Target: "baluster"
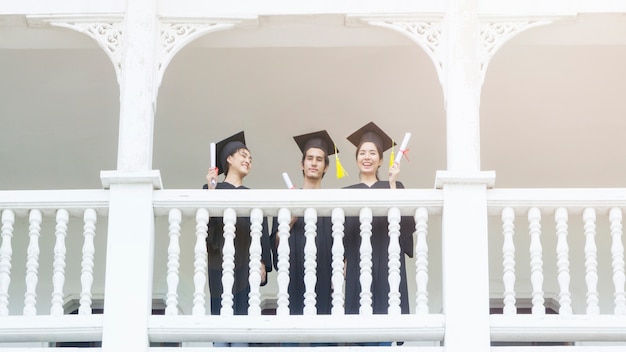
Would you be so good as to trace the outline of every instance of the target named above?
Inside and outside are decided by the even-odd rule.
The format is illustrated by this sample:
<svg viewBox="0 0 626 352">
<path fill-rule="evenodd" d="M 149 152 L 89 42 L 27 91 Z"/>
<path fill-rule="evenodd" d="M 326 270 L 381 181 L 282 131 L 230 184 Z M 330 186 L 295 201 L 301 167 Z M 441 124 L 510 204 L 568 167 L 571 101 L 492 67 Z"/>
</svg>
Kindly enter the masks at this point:
<svg viewBox="0 0 626 352">
<path fill-rule="evenodd" d="M 177 315 L 178 311 L 178 296 L 177 292 L 179 281 L 180 255 L 180 247 L 179 242 L 182 218 L 182 212 L 178 209 L 171 209 L 168 216 L 169 230 L 168 236 L 169 236 L 168 256 L 167 269 L 167 281 L 168 291 L 166 295 L 166 304 L 165 315 Z"/>
<path fill-rule="evenodd" d="M 278 265 L 278 290 L 276 315 L 289 315 L 289 251 L 289 224 L 291 221 L 291 212 L 286 208 L 281 208 L 278 212 Z"/>
<path fill-rule="evenodd" d="M 1 230 L 2 240 L 2 244 L 0 248 L 0 316 L 9 316 L 9 311 L 8 307 L 9 303 L 9 296 L 8 292 L 10 284 L 11 278 L 10 274 L 12 265 L 11 263 L 12 253 L 12 247 L 11 243 L 13 235 L 13 227 L 15 220 L 15 216 L 13 211 L 9 209 L 2 211 L 2 226 Z"/>
<path fill-rule="evenodd" d="M 34 209 L 30 211 L 29 220 L 29 244 L 27 250 L 26 277 L 25 276 L 26 290 L 24 304 L 23 315 L 28 316 L 32 316 L 36 315 L 36 289 L 38 281 L 38 269 L 39 265 L 38 261 L 40 251 L 38 242 L 40 235 L 42 218 L 42 214 L 40 210 Z"/>
<path fill-rule="evenodd" d="M 224 225 L 223 230 L 224 242 L 224 246 L 222 250 L 223 255 L 222 270 L 222 285 L 223 289 L 222 293 L 220 315 L 234 315 L 233 304 L 234 296 L 232 292 L 234 283 L 234 265 L 235 249 L 234 245 L 235 231 L 235 227 L 237 215 L 234 209 L 229 208 L 224 211 L 223 220 Z"/>
<path fill-rule="evenodd" d="M 344 304 L 343 288 L 344 280 L 344 254 L 345 252 L 343 244 L 344 230 L 345 217 L 343 209 L 339 208 L 335 208 L 332 212 L 332 235 L 333 239 L 332 250 L 332 285 L 333 289 L 332 298 L 332 307 L 331 314 L 338 315 L 342 315 L 345 313 Z"/>
<path fill-rule="evenodd" d="M 278 255 L 278 261 L 277 265 L 278 269 L 278 276 L 277 278 L 279 291 L 277 297 L 277 315 L 289 315 L 289 299 L 288 288 L 290 279 L 289 274 L 289 269 L 290 265 L 289 260 L 290 250 L 289 245 L 290 229 L 289 224 L 291 220 L 291 212 L 285 208 L 280 208 L 278 215 L 279 244 L 277 249 Z"/>
<path fill-rule="evenodd" d="M 209 213 L 207 209 L 201 208 L 196 210 L 196 215 L 195 219 L 196 223 L 196 242 L 194 248 L 194 277 L 193 275 L 194 285 L 192 316 L 202 316 L 206 314 L 205 303 L 206 301 L 205 286 L 207 279 L 207 267 L 208 263 L 207 258 L 208 255 L 206 242 L 209 219 Z"/>
<path fill-rule="evenodd" d="M 541 232 L 541 213 L 539 209 L 534 207 L 528 211 L 529 231 L 531 239 L 530 246 L 531 283 L 532 285 L 532 315 L 545 315 L 544 298 L 544 294 L 542 290 L 543 282 L 544 278 L 543 273 L 542 248 L 540 240 Z"/>
<path fill-rule="evenodd" d="M 610 228 L 612 239 L 611 251 L 612 255 L 613 281 L 615 291 L 614 296 L 614 315 L 626 315 L 626 295 L 624 289 L 625 282 L 624 255 L 624 249 L 621 238 L 623 233 L 622 218 L 622 210 L 619 208 L 612 208 L 610 211 Z"/>
<path fill-rule="evenodd" d="M 514 209 L 510 207 L 505 207 L 502 212 L 503 231 L 504 241 L 502 249 L 503 253 L 503 273 L 504 293 L 503 304 L 504 302 L 503 315 L 515 315 L 517 312 L 516 303 L 515 280 L 516 282 L 515 263 L 515 247 L 513 239 L 514 233 L 514 226 L 515 214 Z"/>
<path fill-rule="evenodd" d="M 585 264 L 587 291 L 587 304 L 586 313 L 589 315 L 599 315 L 600 311 L 599 306 L 599 300 L 597 288 L 598 278 L 598 272 L 597 249 L 595 241 L 596 231 L 596 213 L 594 208 L 586 208 L 583 212 L 584 229 L 586 241 L 584 249 L 585 255 Z"/>
<path fill-rule="evenodd" d="M 95 251 L 94 241 L 97 217 L 96 211 L 93 209 L 86 209 L 83 218 L 84 222 L 83 233 L 84 239 L 83 250 L 83 254 L 81 266 L 81 288 L 79 312 L 80 315 L 84 314 L 88 315 L 92 313 L 92 294 L 93 274 Z"/>
<path fill-rule="evenodd" d="M 371 209 L 367 208 L 362 208 L 359 215 L 361 240 L 360 251 L 360 282 L 361 286 L 359 314 L 369 315 L 373 314 L 371 285 L 373 280 L 372 275 L 372 247 L 371 243 L 372 229 L 372 222 L 373 218 Z"/>
<path fill-rule="evenodd" d="M 249 270 L 249 279 L 250 287 L 248 315 L 252 315 L 261 316 L 261 296 L 260 292 L 261 276 L 261 259 L 262 255 L 261 240 L 262 231 L 263 213 L 261 209 L 256 208 L 251 211 L 251 226 L 250 230 L 251 242 L 249 250 L 250 259 Z"/>
<path fill-rule="evenodd" d="M 315 288 L 317 280 L 316 273 L 316 269 L 317 265 L 316 261 L 317 249 L 315 241 L 316 241 L 316 230 L 317 214 L 314 208 L 307 208 L 304 215 L 305 227 L 305 238 L 306 240 L 304 250 L 304 279 L 305 289 L 303 315 L 314 315 L 317 313 L 316 304 L 316 295 Z"/>
<path fill-rule="evenodd" d="M 568 214 L 567 209 L 561 207 L 556 210 L 555 214 L 557 241 L 557 245 L 556 249 L 557 255 L 557 276 L 560 289 L 559 298 L 559 315 L 572 315 L 571 296 L 569 289 L 570 280 L 569 259 L 568 253 L 569 249 L 567 241 L 568 229 Z"/>
<path fill-rule="evenodd" d="M 65 239 L 67 235 L 69 216 L 68 210 L 63 209 L 58 209 L 56 215 L 56 232 L 55 230 L 56 241 L 54 249 L 53 274 L 52 279 L 53 285 L 53 289 L 50 314 L 54 316 L 59 316 L 64 314 L 63 303 L 63 289 L 65 281 L 66 251 Z"/>
<path fill-rule="evenodd" d="M 400 222 L 401 214 L 398 208 L 395 207 L 388 210 L 388 233 L 389 237 L 388 256 L 388 281 L 389 285 L 388 302 L 388 313 L 391 315 L 397 315 L 401 314 L 400 301 L 400 293 L 399 289 L 400 283 L 400 246 L 399 242 L 400 230 Z"/>
<path fill-rule="evenodd" d="M 416 282 L 417 286 L 416 309 L 416 314 L 421 315 L 425 315 L 429 313 L 429 305 L 428 292 L 427 288 L 429 279 L 428 268 L 429 264 L 428 259 L 428 247 L 426 239 L 428 231 L 428 212 L 426 208 L 422 207 L 417 209 L 414 217 L 415 221 L 416 237 L 417 237 L 415 250 L 416 256 Z"/>
</svg>

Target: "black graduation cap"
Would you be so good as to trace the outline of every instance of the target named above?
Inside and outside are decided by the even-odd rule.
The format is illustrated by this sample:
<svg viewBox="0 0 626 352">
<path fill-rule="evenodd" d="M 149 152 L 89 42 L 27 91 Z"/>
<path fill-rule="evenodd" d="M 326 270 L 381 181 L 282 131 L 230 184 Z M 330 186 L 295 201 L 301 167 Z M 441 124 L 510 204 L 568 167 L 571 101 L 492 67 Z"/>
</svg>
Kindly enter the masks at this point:
<svg viewBox="0 0 626 352">
<path fill-rule="evenodd" d="M 322 149 L 326 154 L 326 156 L 332 155 L 339 152 L 335 147 L 335 145 L 332 139 L 326 130 L 319 131 L 293 137 L 303 154 L 305 154 L 308 149 L 313 147 Z"/>
<path fill-rule="evenodd" d="M 384 152 L 390 148 L 395 144 L 391 138 L 381 129 L 374 123 L 370 122 L 359 129 L 349 136 L 347 139 L 358 148 L 365 142 L 371 142 L 376 145 Z"/>
<path fill-rule="evenodd" d="M 248 149 L 245 144 L 245 138 L 244 133 L 245 132 L 241 131 L 217 143 L 216 144 L 216 165 L 219 169 L 218 171 L 218 175 L 222 173 L 226 170 L 227 158 L 234 152 L 239 149 L 244 148 Z"/>
</svg>

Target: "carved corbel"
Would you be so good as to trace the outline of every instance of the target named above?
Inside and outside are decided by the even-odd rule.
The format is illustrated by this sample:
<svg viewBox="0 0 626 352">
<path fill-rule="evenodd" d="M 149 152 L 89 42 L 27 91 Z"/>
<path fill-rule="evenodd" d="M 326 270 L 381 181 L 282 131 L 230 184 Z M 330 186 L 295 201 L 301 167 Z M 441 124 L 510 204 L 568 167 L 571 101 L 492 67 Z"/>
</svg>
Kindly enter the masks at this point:
<svg viewBox="0 0 626 352">
<path fill-rule="evenodd" d="M 482 16 L 479 18 L 480 22 L 480 31 L 481 45 L 479 53 L 480 72 L 481 78 L 481 84 L 484 83 L 487 67 L 489 63 L 497 51 L 507 42 L 518 34 L 532 28 L 552 24 L 558 19 L 571 18 L 571 14 L 557 17 L 518 17 L 514 18 L 492 17 Z"/>
<path fill-rule="evenodd" d="M 121 75 L 122 45 L 122 29 L 124 17 L 121 13 L 120 15 L 96 16 L 60 16 L 56 15 L 50 16 L 39 16 L 31 15 L 27 16 L 27 21 L 30 27 L 53 26 L 67 28 L 84 34 L 94 39 L 97 43 L 105 52 L 113 64 L 119 83 Z"/>
<path fill-rule="evenodd" d="M 216 18 L 162 18 L 159 22 L 159 42 L 157 64 L 157 88 L 161 84 L 164 73 L 167 67 L 175 55 L 184 47 L 196 39 L 209 33 L 244 27 L 254 27 L 258 26 L 258 20 L 255 16 L 251 18 Z"/>
<path fill-rule="evenodd" d="M 354 25 L 363 24 L 391 29 L 401 33 L 407 36 L 423 49 L 432 61 L 437 71 L 438 76 L 441 80 L 443 69 L 443 55 L 440 44 L 442 33 L 442 27 L 443 15 L 435 15 L 421 14 L 419 15 L 350 15 L 346 16 L 346 25 Z"/>
</svg>

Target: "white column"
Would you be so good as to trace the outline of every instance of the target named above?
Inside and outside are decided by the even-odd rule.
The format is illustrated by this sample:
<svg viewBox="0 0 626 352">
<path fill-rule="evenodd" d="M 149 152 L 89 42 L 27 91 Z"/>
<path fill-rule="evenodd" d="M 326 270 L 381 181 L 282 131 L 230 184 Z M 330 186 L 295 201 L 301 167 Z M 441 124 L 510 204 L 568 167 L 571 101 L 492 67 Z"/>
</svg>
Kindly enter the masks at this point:
<svg viewBox="0 0 626 352">
<path fill-rule="evenodd" d="M 148 318 L 151 314 L 154 240 L 154 216 L 152 204 L 153 183 L 113 183 L 110 187 L 110 202 L 107 245 L 102 347 L 102 352 L 135 351 L 147 351 L 149 344 L 147 332 Z"/>
<path fill-rule="evenodd" d="M 446 352 L 466 352 L 470 345 L 473 352 L 486 352 L 490 351 L 489 304 L 489 281 L 486 188 L 484 184 L 447 184 L 443 186 L 444 200 L 442 224 L 443 294 L 443 310 L 446 317 L 444 344 Z"/>
<path fill-rule="evenodd" d="M 480 45 L 480 39 L 479 22 L 476 13 L 477 9 L 476 0 L 449 0 L 443 25 L 444 45 L 443 78 L 447 126 L 447 163 L 448 171 L 456 172 L 475 171 L 480 171 L 480 135 L 479 112 L 481 80 L 478 52 Z"/>
<path fill-rule="evenodd" d="M 124 22 L 120 82 L 120 113 L 117 167 L 119 171 L 128 172 L 150 170 L 152 166 L 152 160 L 154 115 L 156 108 L 156 60 L 158 32 L 157 19 L 157 2 L 152 0 L 127 0 L 127 10 Z"/>
<path fill-rule="evenodd" d="M 152 296 L 154 230 L 154 214 L 152 202 L 152 189 L 162 187 L 159 171 L 152 171 L 153 130 L 156 99 L 156 51 L 158 37 L 157 2 L 150 0 L 128 0 L 124 22 L 120 80 L 120 109 L 117 171 L 102 171 L 101 176 L 104 188 L 110 188 L 110 195 L 107 244 L 106 275 L 102 346 L 102 352 L 133 351 L 148 351 L 149 345 L 147 330 L 148 319 L 151 314 Z"/>
<path fill-rule="evenodd" d="M 469 345 L 474 352 L 488 352 L 490 348 L 489 305 L 488 230 L 486 189 L 493 184 L 495 177 L 494 172 L 480 172 L 480 128 L 479 113 L 481 80 L 479 60 L 480 34 L 476 0 L 448 0 L 443 27 L 443 77 L 447 130 L 447 171 L 437 173 L 436 186 L 444 189 L 444 201 L 442 221 L 443 308 L 446 319 L 444 342 L 445 352 L 466 352 Z"/>
</svg>

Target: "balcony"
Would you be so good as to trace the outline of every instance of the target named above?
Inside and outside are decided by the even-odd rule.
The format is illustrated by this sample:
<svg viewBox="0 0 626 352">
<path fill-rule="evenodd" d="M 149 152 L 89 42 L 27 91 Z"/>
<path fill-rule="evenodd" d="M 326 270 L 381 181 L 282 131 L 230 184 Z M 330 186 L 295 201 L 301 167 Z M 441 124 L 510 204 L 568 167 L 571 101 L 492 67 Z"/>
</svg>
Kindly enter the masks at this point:
<svg viewBox="0 0 626 352">
<path fill-rule="evenodd" d="M 446 275 L 446 249 L 442 245 L 442 215 L 447 201 L 443 190 L 405 189 L 362 192 L 355 190 L 254 190 L 243 192 L 188 190 L 154 190 L 153 195 L 155 234 L 151 277 L 131 279 L 152 282 L 153 308 L 163 308 L 164 315 L 149 314 L 147 336 L 154 351 L 172 348 L 158 347 L 160 343 L 172 343 L 182 350 L 191 351 L 215 342 L 248 342 L 274 346 L 278 343 L 403 341 L 405 350 L 442 351 L 446 343 L 446 324 L 455 324 L 443 302 L 442 276 Z M 489 249 L 475 255 L 488 255 L 488 272 L 467 272 L 467 282 L 488 275 L 491 313 L 488 320 L 492 351 L 572 350 L 617 351 L 626 343 L 626 296 L 624 290 L 624 251 L 622 241 L 622 212 L 626 203 L 625 189 L 486 189 L 489 234 L 474 232 L 470 226 L 463 236 L 488 237 Z M 283 271 L 270 273 L 268 286 L 251 288 L 248 316 L 209 315 L 205 240 L 207 223 L 213 216 L 227 216 L 234 211 L 239 216 L 250 216 L 253 225 L 266 216 L 332 216 L 334 238 L 341 239 L 344 221 L 347 216 L 390 216 L 391 223 L 399 221 L 398 215 L 411 215 L 416 221 L 414 236 L 415 256 L 406 260 L 411 314 L 343 315 L 343 293 L 337 289 L 333 294 L 333 314 L 289 316 L 287 304 L 297 297 L 287 297 Z M 136 264 L 136 258 L 117 257 L 106 228 L 109 211 L 109 190 L 69 191 L 0 191 L 2 218 L 2 244 L 0 251 L 0 341 L 44 347 L 65 341 L 103 341 L 103 326 L 108 313 L 105 274 L 109 262 L 121 262 L 129 268 Z M 341 248 L 333 246 L 334 264 L 343 265 Z M 333 275 L 334 287 L 342 287 L 342 270 Z M 105 307 L 103 314 L 94 314 L 94 302 Z M 469 285 L 466 292 L 453 292 L 461 297 L 473 290 Z M 73 306 L 77 314 L 69 314 Z"/>
</svg>

